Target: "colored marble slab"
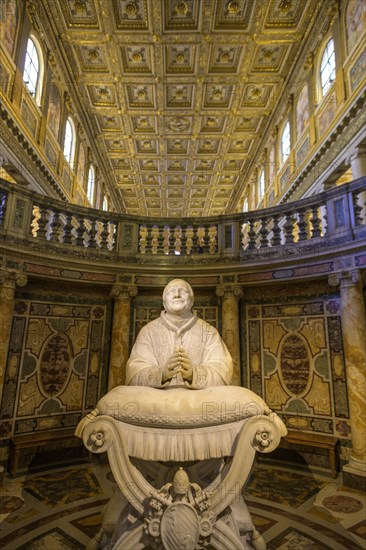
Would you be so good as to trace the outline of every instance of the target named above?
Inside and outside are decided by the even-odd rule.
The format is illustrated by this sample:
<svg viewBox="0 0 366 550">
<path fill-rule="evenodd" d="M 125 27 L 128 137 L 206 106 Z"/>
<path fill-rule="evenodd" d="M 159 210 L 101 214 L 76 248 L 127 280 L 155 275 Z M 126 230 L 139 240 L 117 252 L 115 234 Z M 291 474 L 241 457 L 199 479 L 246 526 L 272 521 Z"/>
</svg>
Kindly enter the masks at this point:
<svg viewBox="0 0 366 550">
<path fill-rule="evenodd" d="M 55 472 L 45 475 L 35 476 L 25 481 L 23 486 L 24 490 L 46 505 L 51 507 L 70 504 L 77 501 L 89 498 L 102 496 L 103 492 L 96 477 L 90 468 L 80 469 L 81 470 L 70 469 L 59 472 Z"/>
</svg>

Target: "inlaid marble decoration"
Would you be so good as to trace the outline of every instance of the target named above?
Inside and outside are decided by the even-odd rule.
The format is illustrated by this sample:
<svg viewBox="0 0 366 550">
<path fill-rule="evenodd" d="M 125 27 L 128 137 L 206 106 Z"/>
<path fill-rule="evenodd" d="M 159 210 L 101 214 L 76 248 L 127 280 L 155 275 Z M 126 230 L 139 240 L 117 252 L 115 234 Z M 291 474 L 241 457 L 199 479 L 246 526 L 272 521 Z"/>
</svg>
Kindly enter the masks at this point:
<svg viewBox="0 0 366 550">
<path fill-rule="evenodd" d="M 349 416 L 344 355 L 342 340 L 339 299 L 334 299 L 284 304 L 278 303 L 246 306 L 245 316 L 246 320 L 242 341 L 246 342 L 246 351 L 249 377 L 248 384 L 251 389 L 263 397 L 271 409 L 281 414 L 289 428 L 332 434 L 342 438 L 348 438 Z"/>
<path fill-rule="evenodd" d="M 105 341 L 109 316 L 107 304 L 88 304 L 48 302 L 28 299 L 16 299 L 2 401 L 2 414 L 0 424 L 0 437 L 10 438 L 13 434 L 75 426 L 86 411 L 94 407 L 104 389 L 108 356 Z"/>
</svg>

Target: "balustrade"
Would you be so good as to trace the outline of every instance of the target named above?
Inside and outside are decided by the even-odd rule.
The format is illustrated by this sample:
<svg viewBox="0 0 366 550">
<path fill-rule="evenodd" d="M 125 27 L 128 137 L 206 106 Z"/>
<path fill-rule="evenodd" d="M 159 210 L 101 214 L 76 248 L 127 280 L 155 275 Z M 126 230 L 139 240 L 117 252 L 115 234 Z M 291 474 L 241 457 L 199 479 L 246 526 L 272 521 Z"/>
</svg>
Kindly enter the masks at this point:
<svg viewBox="0 0 366 550">
<path fill-rule="evenodd" d="M 89 250 L 100 251 L 106 255 L 111 252 L 121 256 L 139 256 L 143 259 L 152 256 L 171 258 L 201 255 L 214 258 L 232 256 L 240 260 L 257 252 L 259 258 L 273 249 L 295 245 L 299 247 L 323 241 L 324 245 L 333 238 L 341 238 L 347 242 L 364 237 L 366 221 L 364 197 L 366 186 L 366 177 L 293 203 L 289 203 L 258 211 L 221 216 L 219 221 L 212 218 L 203 218 L 199 220 L 170 218 L 151 221 L 139 217 L 101 211 L 64 203 L 24 189 L 0 179 L 0 236 L 6 240 L 14 238 L 33 241 L 33 248 L 36 243 L 60 247 L 62 251 L 74 247 L 87 255 Z M 123 240 L 122 231 L 117 230 L 119 225 L 127 227 L 128 242 Z"/>
</svg>

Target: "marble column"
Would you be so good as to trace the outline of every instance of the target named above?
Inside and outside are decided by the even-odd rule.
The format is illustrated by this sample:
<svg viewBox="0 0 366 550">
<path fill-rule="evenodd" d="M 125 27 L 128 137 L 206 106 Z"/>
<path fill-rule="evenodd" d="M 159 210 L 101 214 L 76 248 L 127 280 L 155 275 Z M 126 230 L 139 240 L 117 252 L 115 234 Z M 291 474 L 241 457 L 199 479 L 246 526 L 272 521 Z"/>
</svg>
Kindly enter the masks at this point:
<svg viewBox="0 0 366 550">
<path fill-rule="evenodd" d="M 363 296 L 361 275 L 358 270 L 339 273 L 329 276 L 329 282 L 332 287 L 340 284 L 342 329 L 347 377 L 347 386 L 350 415 L 352 446 L 349 463 L 343 467 L 344 471 L 362 477 L 364 483 L 366 479 L 366 332 L 365 309 Z"/>
<path fill-rule="evenodd" d="M 16 286 L 25 286 L 27 283 L 27 275 L 23 273 L 4 269 L 0 269 L 0 400 L 1 402 L 5 373 L 8 349 L 12 323 L 14 304 L 14 299 Z"/>
<path fill-rule="evenodd" d="M 221 285 L 216 288 L 216 295 L 221 299 L 222 307 L 222 337 L 228 348 L 233 360 L 233 374 L 232 385 L 241 385 L 240 352 L 240 345 L 239 312 L 239 300 L 242 295 L 242 289 L 240 285 Z"/>
<path fill-rule="evenodd" d="M 349 158 L 349 160 L 352 170 L 352 176 L 353 180 L 366 176 L 366 144 L 360 144 L 353 150 Z"/>
<path fill-rule="evenodd" d="M 109 370 L 108 390 L 125 383 L 125 373 L 126 365 L 129 354 L 130 319 L 131 307 L 131 298 L 137 295 L 137 287 L 129 285 L 118 284 L 112 287 L 111 296 L 114 300 L 114 304 L 113 323 L 111 341 L 111 348 Z"/>
</svg>

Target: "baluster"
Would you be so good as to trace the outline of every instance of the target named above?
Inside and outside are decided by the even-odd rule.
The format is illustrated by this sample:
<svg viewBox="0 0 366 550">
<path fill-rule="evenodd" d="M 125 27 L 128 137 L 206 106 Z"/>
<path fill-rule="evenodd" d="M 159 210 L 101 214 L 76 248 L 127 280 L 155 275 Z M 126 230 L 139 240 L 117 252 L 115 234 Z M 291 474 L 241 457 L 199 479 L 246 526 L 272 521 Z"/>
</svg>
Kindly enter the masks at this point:
<svg viewBox="0 0 366 550">
<path fill-rule="evenodd" d="M 39 207 L 40 215 L 41 213 L 40 217 L 37 222 L 38 226 L 37 237 L 44 240 L 47 240 L 47 233 L 48 213 L 48 209 L 44 207 Z"/>
<path fill-rule="evenodd" d="M 145 254 L 146 253 L 147 243 L 148 229 L 146 225 L 141 225 L 139 231 L 139 249 L 141 254 Z"/>
<path fill-rule="evenodd" d="M 203 247 L 204 253 L 209 253 L 210 251 L 210 230 L 209 226 L 205 225 L 204 227 L 203 242 Z"/>
<path fill-rule="evenodd" d="M 194 230 L 192 226 L 187 226 L 186 231 L 186 254 L 188 255 L 192 254 L 192 250 L 193 251 L 195 246 L 194 239 Z"/>
<path fill-rule="evenodd" d="M 186 233 L 187 229 L 186 227 L 182 227 L 181 234 L 181 255 L 186 255 L 187 253 L 187 237 Z"/>
<path fill-rule="evenodd" d="M 175 255 L 175 230 L 170 229 L 169 233 L 168 242 L 169 243 L 168 248 L 169 246 L 168 251 L 169 255 Z"/>
<path fill-rule="evenodd" d="M 76 230 L 76 235 L 75 244 L 78 246 L 85 246 L 84 238 L 84 234 L 86 230 L 85 221 L 84 216 L 80 215 L 77 218 L 78 226 Z"/>
<path fill-rule="evenodd" d="M 177 255 L 181 255 L 182 251 L 182 229 L 180 226 L 176 226 L 174 232 L 173 242 L 174 244 L 174 254 Z"/>
<path fill-rule="evenodd" d="M 209 244 L 208 242 L 209 249 L 209 253 L 214 255 L 217 251 L 217 226 L 215 225 L 211 225 L 208 230 Z"/>
<path fill-rule="evenodd" d="M 354 214 L 355 226 L 359 226 L 362 225 L 362 217 L 361 213 L 363 208 L 362 207 L 359 203 L 359 197 L 358 192 L 356 192 L 352 194 L 352 198 Z"/>
<path fill-rule="evenodd" d="M 197 229 L 196 231 L 197 243 L 197 250 L 200 254 L 204 252 L 204 241 L 205 229 L 204 227 L 200 225 Z"/>
<path fill-rule="evenodd" d="M 6 208 L 7 200 L 7 193 L 3 191 L 0 191 L 0 226 L 3 226 L 4 224 Z"/>
<path fill-rule="evenodd" d="M 157 232 L 157 253 L 160 255 L 164 253 L 164 240 L 163 229 L 158 227 Z"/>
<path fill-rule="evenodd" d="M 293 214 L 294 213 L 290 212 L 285 215 L 285 223 L 283 227 L 284 229 L 285 240 L 285 244 L 289 244 L 294 243 L 293 227 L 294 225 Z"/>
<path fill-rule="evenodd" d="M 307 240 L 307 230 L 306 232 L 307 227 L 307 223 L 305 217 L 307 208 L 299 208 L 298 211 L 298 219 L 297 223 L 298 229 L 298 240 L 301 241 Z"/>
<path fill-rule="evenodd" d="M 251 219 L 252 220 L 248 220 L 249 226 L 248 236 L 249 240 L 247 249 L 252 250 L 256 248 L 256 243 L 255 241 L 256 237 L 256 233 L 254 229 L 255 224 L 255 220 Z"/>
<path fill-rule="evenodd" d="M 72 220 L 73 216 L 71 213 L 67 213 L 66 216 L 66 222 L 64 226 L 64 233 L 62 241 L 65 244 L 72 244 L 72 233 L 73 227 Z"/>
<path fill-rule="evenodd" d="M 259 248 L 263 248 L 268 247 L 268 232 L 267 225 L 268 219 L 264 218 L 261 218 L 260 223 L 261 221 L 261 226 L 259 231 L 260 237 L 260 243 Z"/>
<path fill-rule="evenodd" d="M 60 211 L 54 209 L 53 214 L 52 221 L 50 224 L 50 240 L 53 242 L 59 242 L 59 230 L 62 224 L 61 222 L 60 215 Z"/>
<path fill-rule="evenodd" d="M 112 229 L 110 244 L 110 250 L 115 250 L 117 246 L 117 236 L 118 232 L 117 230 L 118 226 L 118 222 L 113 222 Z"/>
<path fill-rule="evenodd" d="M 146 241 L 146 252 L 147 254 L 151 254 L 152 252 L 152 243 L 153 237 L 152 239 L 152 234 L 154 227 L 153 225 L 151 228 L 147 228 Z"/>
<path fill-rule="evenodd" d="M 166 225 L 163 228 L 163 252 L 165 255 L 169 255 L 170 235 L 170 226 Z"/>
<path fill-rule="evenodd" d="M 159 239 L 159 228 L 157 225 L 153 225 L 151 228 L 150 232 L 149 249 L 150 254 L 156 254 L 158 253 Z"/>
<path fill-rule="evenodd" d="M 101 239 L 100 245 L 102 249 L 108 249 L 108 245 L 109 229 L 110 223 L 109 221 L 106 221 L 102 222 L 102 230 L 100 235 Z"/>
<path fill-rule="evenodd" d="M 98 232 L 97 227 L 97 220 L 95 219 L 90 219 L 91 228 L 89 232 L 89 235 L 88 248 L 92 248 L 94 249 L 98 247 L 98 244 L 96 238 Z"/>
<path fill-rule="evenodd" d="M 272 237 L 271 242 L 272 246 L 276 246 L 281 244 L 281 229 L 279 223 L 279 217 L 278 215 L 273 217 Z"/>
<path fill-rule="evenodd" d="M 321 235 L 320 224 L 320 219 L 318 216 L 318 208 L 319 207 L 315 206 L 311 208 L 312 212 L 312 217 L 311 221 L 312 225 L 312 238 L 316 238 L 320 236 Z"/>
</svg>

